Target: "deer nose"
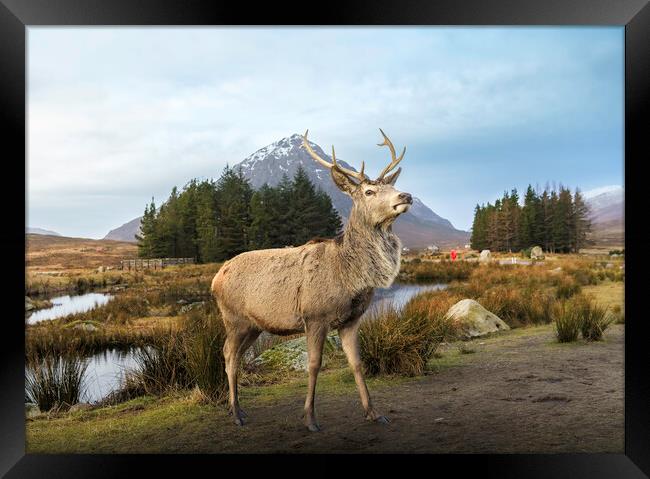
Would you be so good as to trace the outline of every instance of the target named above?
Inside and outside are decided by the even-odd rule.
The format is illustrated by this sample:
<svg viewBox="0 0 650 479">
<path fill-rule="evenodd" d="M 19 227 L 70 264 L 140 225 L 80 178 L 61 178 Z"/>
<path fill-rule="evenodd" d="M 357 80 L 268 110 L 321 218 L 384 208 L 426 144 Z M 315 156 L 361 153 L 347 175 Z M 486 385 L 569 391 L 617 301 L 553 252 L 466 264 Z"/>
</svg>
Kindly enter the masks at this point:
<svg viewBox="0 0 650 479">
<path fill-rule="evenodd" d="M 398 196 L 399 199 L 408 203 L 408 204 L 412 204 L 412 195 L 408 193 L 400 193 Z"/>
</svg>

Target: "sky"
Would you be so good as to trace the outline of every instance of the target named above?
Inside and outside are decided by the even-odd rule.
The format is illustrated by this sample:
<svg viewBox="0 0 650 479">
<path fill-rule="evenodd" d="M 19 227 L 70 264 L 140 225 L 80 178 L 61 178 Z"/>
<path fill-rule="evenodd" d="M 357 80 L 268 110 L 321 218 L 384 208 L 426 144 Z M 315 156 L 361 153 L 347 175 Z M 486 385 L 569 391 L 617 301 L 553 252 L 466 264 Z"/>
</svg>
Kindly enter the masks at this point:
<svg viewBox="0 0 650 479">
<path fill-rule="evenodd" d="M 328 150 L 333 143 L 338 157 L 358 167 L 365 160 L 367 173 L 377 175 L 387 160 L 378 129 L 383 128 L 397 147 L 408 146 L 397 188 L 412 193 L 459 229 L 470 229 L 475 205 L 494 200 L 506 190 L 554 183 L 585 190 L 624 183 L 624 27 L 548 27 L 235 28 L 28 27 L 28 82 L 27 225 L 78 237 L 101 238 L 111 229 L 141 215 L 152 195 L 158 204 L 166 199 L 174 185 L 181 187 L 190 179 L 218 177 L 226 164 L 236 164 L 257 150 L 284 137 L 310 129 L 310 139 Z"/>
</svg>

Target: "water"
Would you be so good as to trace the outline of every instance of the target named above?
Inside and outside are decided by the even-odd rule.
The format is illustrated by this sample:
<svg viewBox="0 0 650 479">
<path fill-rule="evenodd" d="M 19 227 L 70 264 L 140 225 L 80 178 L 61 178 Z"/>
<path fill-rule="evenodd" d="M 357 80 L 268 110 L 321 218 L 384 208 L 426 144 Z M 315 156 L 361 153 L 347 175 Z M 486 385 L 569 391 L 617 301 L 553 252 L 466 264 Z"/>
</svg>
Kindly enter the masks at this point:
<svg viewBox="0 0 650 479">
<path fill-rule="evenodd" d="M 121 387 L 126 373 L 137 368 L 137 364 L 135 356 L 139 348 L 134 348 L 124 351 L 110 349 L 86 358 L 87 366 L 86 370 L 82 379 L 82 390 L 80 402 L 85 403 L 94 403 L 103 399 L 110 393 Z M 26 376 L 30 374 L 26 365 Z"/>
<path fill-rule="evenodd" d="M 59 318 L 71 314 L 85 312 L 107 303 L 113 298 L 111 295 L 102 293 L 88 293 L 86 294 L 70 296 L 70 295 L 56 297 L 49 299 L 54 305 L 49 308 L 39 310 L 31 314 L 27 320 L 28 324 L 34 324 L 44 320 L 50 320 Z"/>
<path fill-rule="evenodd" d="M 89 363 L 84 378 L 85 394 L 81 401 L 90 403 L 97 402 L 104 398 L 110 393 L 116 390 L 121 386 L 125 373 L 130 370 L 136 369 L 137 365 L 135 358 L 137 351 L 137 347 L 127 351 L 107 350 L 88 358 Z"/>
<path fill-rule="evenodd" d="M 424 292 L 445 289 L 447 284 L 438 283 L 434 284 L 420 284 L 394 283 L 390 288 L 380 289 L 376 289 L 372 302 L 366 314 L 370 311 L 376 311 L 385 307 L 391 306 L 399 310 L 412 298 L 417 295 Z"/>
</svg>

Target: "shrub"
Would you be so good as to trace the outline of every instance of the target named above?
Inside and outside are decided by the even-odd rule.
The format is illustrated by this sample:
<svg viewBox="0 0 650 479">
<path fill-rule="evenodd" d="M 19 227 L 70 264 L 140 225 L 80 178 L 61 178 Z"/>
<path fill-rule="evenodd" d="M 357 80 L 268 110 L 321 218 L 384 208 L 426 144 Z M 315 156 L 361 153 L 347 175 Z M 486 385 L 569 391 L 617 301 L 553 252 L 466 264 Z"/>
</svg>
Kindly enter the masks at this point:
<svg viewBox="0 0 650 479">
<path fill-rule="evenodd" d="M 594 304 L 586 298 L 579 301 L 578 306 L 581 317 L 581 333 L 583 338 L 588 341 L 596 341 L 601 340 L 604 332 L 614 320 L 610 315 L 607 307 L 596 304 Z"/>
<path fill-rule="evenodd" d="M 568 299 L 577 294 L 581 292 L 581 287 L 575 280 L 563 279 L 558 283 L 556 291 L 556 299 Z"/>
<path fill-rule="evenodd" d="M 559 342 L 563 343 L 577 341 L 582 322 L 580 308 L 576 307 L 575 302 L 571 300 L 556 303 L 553 308 L 553 318 L 555 326 L 556 336 Z"/>
<path fill-rule="evenodd" d="M 401 312 L 389 307 L 370 313 L 362 322 L 359 333 L 360 355 L 368 375 L 395 374 L 410 376 L 422 374 L 429 360 L 434 354 L 438 346 L 452 330 L 451 323 L 445 316 L 447 310 L 444 305 L 431 302 L 414 301 L 407 304 Z"/>
<path fill-rule="evenodd" d="M 58 355 L 50 354 L 42 358 L 32 357 L 28 359 L 26 371 L 26 398 L 31 402 L 37 404 L 41 411 L 48 411 L 55 408 L 65 409 L 79 402 L 82 397 L 84 389 L 83 379 L 88 363 L 77 355 Z"/>
</svg>

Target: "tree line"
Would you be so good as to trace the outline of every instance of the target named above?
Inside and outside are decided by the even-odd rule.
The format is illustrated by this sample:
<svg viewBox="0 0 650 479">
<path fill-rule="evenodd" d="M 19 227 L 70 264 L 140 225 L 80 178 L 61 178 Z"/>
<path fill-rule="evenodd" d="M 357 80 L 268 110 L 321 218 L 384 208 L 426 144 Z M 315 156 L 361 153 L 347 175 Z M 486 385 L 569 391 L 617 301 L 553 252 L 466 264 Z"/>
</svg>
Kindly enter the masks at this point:
<svg viewBox="0 0 650 479">
<path fill-rule="evenodd" d="M 477 250 L 488 249 L 496 251 L 517 251 L 539 245 L 546 251 L 554 253 L 562 253 L 577 252 L 588 244 L 587 236 L 591 227 L 588 207 L 579 189 L 572 194 L 570 190 L 562 186 L 557 189 L 547 187 L 540 193 L 528 185 L 522 206 L 516 189 L 504 193 L 503 197 L 496 200 L 494 204 L 476 205 L 472 229 L 471 244 L 472 248 Z"/>
<path fill-rule="evenodd" d="M 314 237 L 333 237 L 342 230 L 342 222 L 328 195 L 315 187 L 301 166 L 292 180 L 285 174 L 276 188 L 265 185 L 255 191 L 240 171 L 227 166 L 218 180 L 191 180 L 180 192 L 175 186 L 167 200 L 157 208 L 153 199 L 145 208 L 138 237 L 138 255 L 143 258 L 180 257 L 193 257 L 198 262 L 210 262 L 223 261 L 248 250 L 280 247 L 303 244 Z"/>
</svg>

